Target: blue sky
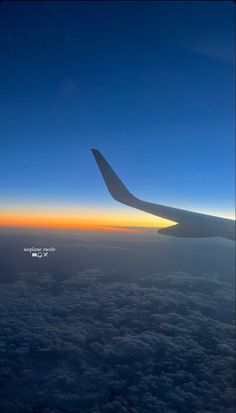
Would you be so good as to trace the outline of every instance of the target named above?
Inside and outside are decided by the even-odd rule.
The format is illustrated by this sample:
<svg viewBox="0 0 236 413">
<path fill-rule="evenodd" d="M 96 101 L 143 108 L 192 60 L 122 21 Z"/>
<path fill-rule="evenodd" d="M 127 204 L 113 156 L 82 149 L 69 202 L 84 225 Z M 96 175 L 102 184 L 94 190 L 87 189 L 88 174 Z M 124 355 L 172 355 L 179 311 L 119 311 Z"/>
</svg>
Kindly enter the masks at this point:
<svg viewBox="0 0 236 413">
<path fill-rule="evenodd" d="M 0 45 L 1 53 L 0 104 L 1 142 L 0 165 L 0 195 L 2 204 L 86 205 L 113 208 L 115 202 L 108 195 L 89 150 L 93 147 L 100 149 L 131 190 L 141 198 L 184 208 L 232 215 L 234 208 L 234 36 L 235 27 L 233 2 L 134 2 L 69 2 L 5 2 L 0 5 Z"/>
</svg>

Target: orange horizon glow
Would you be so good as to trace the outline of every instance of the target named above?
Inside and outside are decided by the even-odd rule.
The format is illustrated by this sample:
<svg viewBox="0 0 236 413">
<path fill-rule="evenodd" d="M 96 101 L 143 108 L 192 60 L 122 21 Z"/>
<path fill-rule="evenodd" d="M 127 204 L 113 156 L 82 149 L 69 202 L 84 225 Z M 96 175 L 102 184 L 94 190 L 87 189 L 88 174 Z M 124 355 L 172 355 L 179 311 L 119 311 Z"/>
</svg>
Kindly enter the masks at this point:
<svg viewBox="0 0 236 413">
<path fill-rule="evenodd" d="M 0 210 L 0 227 L 33 228 L 47 229 L 70 230 L 122 232 L 142 232 L 146 229 L 155 227 L 158 228 L 170 225 L 169 221 L 163 220 L 138 211 L 103 210 L 93 209 L 95 210 L 66 208 L 57 209 L 52 207 L 43 207 L 39 208 L 27 207 L 17 207 L 5 208 Z"/>
<path fill-rule="evenodd" d="M 0 208 L 0 227 L 19 228 L 34 228 L 60 230 L 104 231 L 115 232 L 142 232 L 146 229 L 161 228 L 167 227 L 175 223 L 134 209 L 126 208 L 100 208 L 64 206 L 43 205 L 39 206 L 33 205 L 6 205 Z"/>
<path fill-rule="evenodd" d="M 70 230 L 96 231 L 129 232 L 142 232 L 142 229 L 128 228 L 112 225 L 108 225 L 104 223 L 99 223 L 91 222 L 84 220 L 78 221 L 80 220 L 75 221 L 62 219 L 55 219 L 47 217 L 29 217 L 27 218 L 19 216 L 15 217 L 11 217 L 11 219 L 7 219 L 0 216 L 0 227 L 23 228 L 51 229 Z"/>
<path fill-rule="evenodd" d="M 71 226 L 67 225 L 55 225 L 51 223 L 39 224 L 22 223 L 5 224 L 0 222 L 0 227 L 5 228 L 27 228 L 34 229 L 57 230 L 75 230 L 88 231 L 111 232 L 121 232 L 130 233 L 143 232 L 143 229 L 137 229 L 121 227 L 104 226 L 84 224 L 80 224 Z"/>
</svg>

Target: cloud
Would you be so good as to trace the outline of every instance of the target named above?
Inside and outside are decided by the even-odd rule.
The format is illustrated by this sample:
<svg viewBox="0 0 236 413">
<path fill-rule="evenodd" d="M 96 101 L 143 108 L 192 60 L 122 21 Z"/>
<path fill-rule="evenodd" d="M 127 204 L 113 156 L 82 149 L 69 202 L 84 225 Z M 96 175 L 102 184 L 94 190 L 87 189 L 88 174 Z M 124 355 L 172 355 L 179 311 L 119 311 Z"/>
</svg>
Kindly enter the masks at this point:
<svg viewBox="0 0 236 413">
<path fill-rule="evenodd" d="M 235 60 L 235 46 L 232 39 L 215 38 L 217 37 L 212 38 L 205 36 L 203 39 L 199 38 L 196 40 L 185 44 L 185 48 L 195 53 L 206 57 L 210 59 L 218 60 L 229 63 L 234 64 Z"/>
<path fill-rule="evenodd" d="M 80 272 L 59 281 L 49 273 L 43 275 L 29 274 L 13 283 L 1 285 L 0 299 L 1 335 L 0 350 L 2 386 L 0 409 L 5 412 L 76 413 L 122 412 L 135 413 L 147 412 L 180 413 L 221 412 L 233 413 L 234 350 L 234 299 L 231 286 L 211 274 L 206 277 L 193 275 L 185 272 L 157 273 L 137 277 L 135 281 L 117 282 L 104 275 L 98 270 Z"/>
</svg>

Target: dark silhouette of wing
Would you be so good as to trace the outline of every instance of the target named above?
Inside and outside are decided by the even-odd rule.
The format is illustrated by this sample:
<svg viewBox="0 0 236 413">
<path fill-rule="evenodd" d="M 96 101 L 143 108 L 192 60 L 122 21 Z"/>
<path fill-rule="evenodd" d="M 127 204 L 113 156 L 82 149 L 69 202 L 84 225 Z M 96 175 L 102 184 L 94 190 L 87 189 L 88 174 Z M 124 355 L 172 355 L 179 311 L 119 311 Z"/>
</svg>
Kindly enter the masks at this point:
<svg viewBox="0 0 236 413">
<path fill-rule="evenodd" d="M 180 237 L 189 237 L 193 238 L 198 237 L 207 237 L 218 236 L 230 239 L 235 241 L 235 221 L 233 220 L 223 218 L 171 207 L 152 203 L 144 201 L 134 196 L 126 187 L 100 152 L 96 149 L 92 149 L 93 154 L 108 189 L 112 197 L 119 202 L 129 206 L 143 211 L 175 222 L 175 225 L 160 229 L 158 233 Z"/>
</svg>

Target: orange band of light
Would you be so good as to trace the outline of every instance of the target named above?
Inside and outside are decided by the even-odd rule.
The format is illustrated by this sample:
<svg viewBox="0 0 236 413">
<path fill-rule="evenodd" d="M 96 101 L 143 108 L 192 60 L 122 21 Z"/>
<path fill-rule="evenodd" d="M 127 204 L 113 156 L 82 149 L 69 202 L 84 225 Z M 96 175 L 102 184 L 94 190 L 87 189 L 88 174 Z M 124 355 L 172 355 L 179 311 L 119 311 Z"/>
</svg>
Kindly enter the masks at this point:
<svg viewBox="0 0 236 413">
<path fill-rule="evenodd" d="M 32 208 L 16 207 L 14 208 L 0 210 L 0 226 L 9 227 L 45 228 L 58 229 L 69 229 L 89 231 L 101 231 L 124 232 L 138 232 L 142 230 L 131 227 L 141 227 L 148 228 L 168 226 L 169 222 L 138 211 L 127 211 L 93 210 L 75 210 L 67 208 L 62 209 L 44 208 Z"/>
</svg>

